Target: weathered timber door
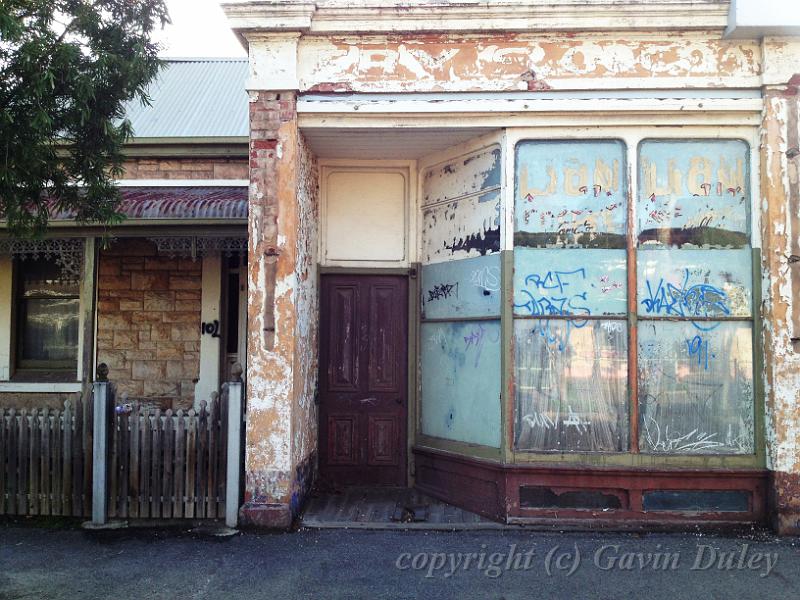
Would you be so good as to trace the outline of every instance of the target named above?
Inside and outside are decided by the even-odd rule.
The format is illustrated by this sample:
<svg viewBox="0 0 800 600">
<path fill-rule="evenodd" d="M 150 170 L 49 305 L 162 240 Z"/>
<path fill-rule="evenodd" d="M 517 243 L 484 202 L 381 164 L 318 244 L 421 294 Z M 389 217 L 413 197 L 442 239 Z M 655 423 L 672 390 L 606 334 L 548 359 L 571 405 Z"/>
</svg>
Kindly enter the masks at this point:
<svg viewBox="0 0 800 600">
<path fill-rule="evenodd" d="M 322 280 L 320 379 L 320 474 L 323 484 L 334 487 L 353 485 L 406 485 L 407 407 L 408 285 L 406 278 L 397 276 L 327 275 Z"/>
</svg>

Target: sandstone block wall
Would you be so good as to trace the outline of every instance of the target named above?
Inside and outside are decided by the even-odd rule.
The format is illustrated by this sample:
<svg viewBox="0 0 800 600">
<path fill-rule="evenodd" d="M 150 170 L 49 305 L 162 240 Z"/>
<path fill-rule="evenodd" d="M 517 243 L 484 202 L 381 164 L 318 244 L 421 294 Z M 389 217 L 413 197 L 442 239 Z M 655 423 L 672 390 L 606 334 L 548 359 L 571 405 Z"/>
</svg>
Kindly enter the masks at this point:
<svg viewBox="0 0 800 600">
<path fill-rule="evenodd" d="M 131 398 L 158 399 L 164 407 L 189 408 L 193 404 L 195 384 L 199 376 L 200 358 L 201 293 L 201 260 L 160 257 L 154 245 L 146 240 L 122 239 L 100 252 L 98 271 L 97 347 L 98 361 L 107 363 L 110 369 L 109 379 L 117 384 L 119 393 L 128 393 Z"/>
</svg>

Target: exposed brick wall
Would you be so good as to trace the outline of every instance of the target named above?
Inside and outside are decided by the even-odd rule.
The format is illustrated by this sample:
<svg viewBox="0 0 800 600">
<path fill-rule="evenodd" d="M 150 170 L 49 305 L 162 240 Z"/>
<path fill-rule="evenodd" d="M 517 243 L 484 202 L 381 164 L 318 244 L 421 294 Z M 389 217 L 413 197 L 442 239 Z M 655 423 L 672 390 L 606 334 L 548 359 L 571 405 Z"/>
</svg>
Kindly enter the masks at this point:
<svg viewBox="0 0 800 600">
<path fill-rule="evenodd" d="M 97 335 L 98 361 L 107 363 L 110 368 L 109 379 L 116 383 L 120 394 L 126 392 L 132 397 L 162 398 L 162 404 L 186 408 L 192 406 L 195 384 L 199 375 L 201 306 L 201 261 L 160 257 L 152 243 L 144 240 L 125 239 L 116 242 L 101 252 L 99 261 Z"/>
<path fill-rule="evenodd" d="M 163 179 L 170 180 L 193 179 L 249 179 L 247 158 L 214 158 L 202 159 L 178 158 L 172 159 L 144 158 L 137 158 L 126 161 L 124 165 L 124 179 Z"/>
</svg>

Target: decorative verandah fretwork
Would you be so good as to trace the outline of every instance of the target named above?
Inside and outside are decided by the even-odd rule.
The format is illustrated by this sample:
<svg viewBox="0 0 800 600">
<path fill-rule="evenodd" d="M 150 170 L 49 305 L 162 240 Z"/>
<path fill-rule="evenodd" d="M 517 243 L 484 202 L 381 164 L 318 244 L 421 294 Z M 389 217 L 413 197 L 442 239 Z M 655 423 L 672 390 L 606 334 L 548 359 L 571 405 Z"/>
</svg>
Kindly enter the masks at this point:
<svg viewBox="0 0 800 600">
<path fill-rule="evenodd" d="M 56 238 L 36 239 L 6 238 L 0 240 L 0 255 L 10 255 L 21 260 L 45 258 L 53 260 L 61 269 L 65 278 L 72 280 L 77 280 L 81 278 L 85 247 L 85 240 L 81 238 Z"/>
<path fill-rule="evenodd" d="M 164 236 L 147 238 L 156 245 L 159 253 L 173 258 L 179 257 L 196 259 L 211 254 L 218 253 L 230 256 L 247 253 L 247 236 L 238 237 L 230 236 L 225 237 L 221 236 Z"/>
</svg>

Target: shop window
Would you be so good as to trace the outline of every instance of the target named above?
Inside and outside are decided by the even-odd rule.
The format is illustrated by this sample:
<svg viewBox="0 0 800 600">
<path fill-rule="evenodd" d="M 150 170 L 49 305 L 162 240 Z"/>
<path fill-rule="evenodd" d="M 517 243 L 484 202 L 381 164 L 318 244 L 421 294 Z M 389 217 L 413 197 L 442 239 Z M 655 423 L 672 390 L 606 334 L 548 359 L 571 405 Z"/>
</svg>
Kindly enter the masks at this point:
<svg viewBox="0 0 800 600">
<path fill-rule="evenodd" d="M 752 255 L 750 246 L 749 149 L 745 142 L 733 140 L 645 140 L 637 148 L 636 223 L 628 222 L 626 146 L 617 140 L 590 141 L 526 141 L 517 146 L 515 212 L 514 305 L 516 413 L 515 448 L 528 451 L 607 452 L 633 451 L 672 454 L 753 454 L 755 446 L 752 323 Z M 636 316 L 629 315 L 629 294 L 635 296 Z M 638 422 L 629 422 L 634 408 L 638 410 Z M 635 289 L 628 289 L 628 282 L 636 281 Z"/>
<path fill-rule="evenodd" d="M 521 450 L 615 452 L 627 451 L 629 442 L 627 375 L 627 258 L 626 254 L 627 198 L 625 167 L 625 146 L 620 141 L 603 140 L 595 142 L 524 142 L 517 147 L 516 222 L 514 265 L 514 310 L 516 417 L 515 447 Z"/>
<path fill-rule="evenodd" d="M 639 187 L 637 197 L 637 268 L 639 445 L 642 452 L 677 454 L 753 454 L 755 446 L 752 323 L 752 254 L 750 245 L 749 146 L 738 140 L 644 140 L 639 147 Z"/>
<path fill-rule="evenodd" d="M 79 328 L 79 283 L 76 279 L 65 276 L 58 265 L 48 259 L 17 261 L 16 307 L 15 320 L 16 352 L 16 371 L 39 371 L 49 374 L 62 372 L 74 374 L 77 367 Z"/>
</svg>

